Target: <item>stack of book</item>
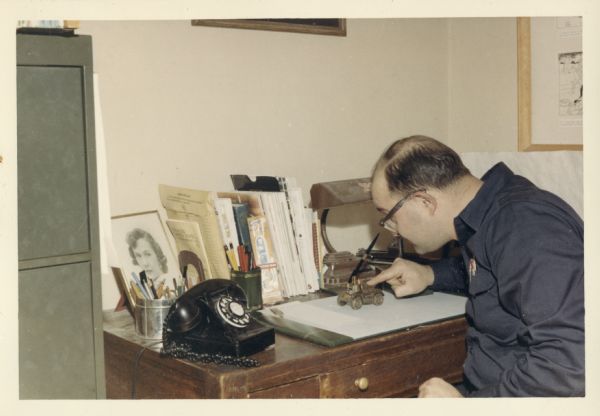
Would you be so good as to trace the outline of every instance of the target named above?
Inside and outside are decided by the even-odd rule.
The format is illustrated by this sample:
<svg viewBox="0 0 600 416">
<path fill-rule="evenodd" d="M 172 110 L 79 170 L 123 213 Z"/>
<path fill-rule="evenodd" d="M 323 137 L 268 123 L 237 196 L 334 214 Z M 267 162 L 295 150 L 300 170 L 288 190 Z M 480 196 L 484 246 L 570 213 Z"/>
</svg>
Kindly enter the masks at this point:
<svg viewBox="0 0 600 416">
<path fill-rule="evenodd" d="M 229 278 L 231 270 L 247 271 L 255 267 L 260 267 L 262 276 L 262 292 L 264 304 L 272 304 L 280 301 L 285 297 L 307 294 L 319 290 L 320 280 L 318 250 L 314 248 L 320 246 L 316 213 L 304 205 L 301 190 L 292 178 L 278 178 L 281 190 L 277 192 L 248 191 L 214 192 L 187 189 L 164 185 L 159 185 L 160 198 L 168 216 L 167 225 L 172 233 L 178 252 L 193 251 L 201 261 L 205 278 Z"/>
</svg>

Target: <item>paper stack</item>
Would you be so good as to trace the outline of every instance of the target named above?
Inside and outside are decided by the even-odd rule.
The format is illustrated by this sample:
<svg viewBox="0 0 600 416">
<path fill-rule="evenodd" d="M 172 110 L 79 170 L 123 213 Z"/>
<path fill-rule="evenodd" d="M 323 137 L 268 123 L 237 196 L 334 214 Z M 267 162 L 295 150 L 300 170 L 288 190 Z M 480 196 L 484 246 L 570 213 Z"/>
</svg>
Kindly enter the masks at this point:
<svg viewBox="0 0 600 416">
<path fill-rule="evenodd" d="M 189 250 L 195 249 L 204 266 L 206 277 L 230 277 L 230 270 L 242 270 L 243 259 L 249 254 L 252 259 L 252 266 L 261 267 L 263 291 L 263 303 L 268 304 L 276 303 L 286 297 L 307 294 L 319 289 L 320 276 L 317 266 L 320 260 L 315 258 L 317 243 L 313 239 L 319 236 L 314 233 L 316 217 L 311 209 L 305 207 L 300 189 L 293 178 L 276 177 L 279 191 L 252 191 L 214 192 L 186 189 L 163 185 L 158 186 L 161 200 L 169 218 L 168 224 L 179 247 Z M 187 226 L 187 240 L 194 229 L 195 243 L 180 241 L 184 234 L 181 228 L 185 225 L 172 220 L 192 222 L 194 227 Z"/>
</svg>

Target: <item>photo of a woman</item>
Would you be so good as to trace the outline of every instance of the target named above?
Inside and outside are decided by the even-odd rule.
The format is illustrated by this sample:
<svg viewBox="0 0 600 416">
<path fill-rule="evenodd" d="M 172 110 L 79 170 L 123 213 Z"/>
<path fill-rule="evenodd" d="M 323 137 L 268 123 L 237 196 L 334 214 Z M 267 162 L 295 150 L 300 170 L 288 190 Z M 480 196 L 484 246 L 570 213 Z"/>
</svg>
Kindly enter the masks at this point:
<svg viewBox="0 0 600 416">
<path fill-rule="evenodd" d="M 149 277 L 155 285 L 165 284 L 166 274 L 169 269 L 167 259 L 159 245 L 149 232 L 139 228 L 135 228 L 128 233 L 126 238 L 129 248 L 129 252 L 133 264 L 141 268 L 140 279 L 144 280 Z"/>
<path fill-rule="evenodd" d="M 175 291 L 174 280 L 181 283 L 181 275 L 177 261 L 174 257 L 168 238 L 157 210 L 139 213 L 117 216 L 112 218 L 112 238 L 119 262 L 119 267 L 126 282 L 128 289 L 137 285 L 143 295 L 159 298 L 166 292 Z"/>
</svg>

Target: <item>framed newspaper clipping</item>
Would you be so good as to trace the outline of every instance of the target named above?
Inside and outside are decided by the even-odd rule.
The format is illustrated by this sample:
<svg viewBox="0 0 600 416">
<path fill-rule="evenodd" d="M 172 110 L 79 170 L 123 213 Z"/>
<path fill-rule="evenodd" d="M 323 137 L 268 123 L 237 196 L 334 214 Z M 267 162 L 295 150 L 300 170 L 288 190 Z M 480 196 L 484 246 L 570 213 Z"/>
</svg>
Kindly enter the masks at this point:
<svg viewBox="0 0 600 416">
<path fill-rule="evenodd" d="M 582 17 L 517 17 L 518 116 L 518 151 L 553 150 L 583 150 L 582 122 L 583 118 L 583 87 L 582 68 L 583 62 L 582 39 Z"/>
</svg>

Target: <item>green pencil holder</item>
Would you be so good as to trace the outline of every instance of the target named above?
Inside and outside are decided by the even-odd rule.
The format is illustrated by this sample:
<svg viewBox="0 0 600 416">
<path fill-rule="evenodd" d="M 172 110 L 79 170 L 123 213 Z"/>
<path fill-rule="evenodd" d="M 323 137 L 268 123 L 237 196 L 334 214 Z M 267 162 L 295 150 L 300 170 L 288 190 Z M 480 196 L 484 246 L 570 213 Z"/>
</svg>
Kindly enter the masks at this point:
<svg viewBox="0 0 600 416">
<path fill-rule="evenodd" d="M 262 308 L 262 286 L 261 269 L 257 268 L 246 272 L 231 270 L 231 280 L 238 284 L 242 289 L 246 295 L 247 299 L 247 307 L 249 311 L 257 310 Z"/>
</svg>

